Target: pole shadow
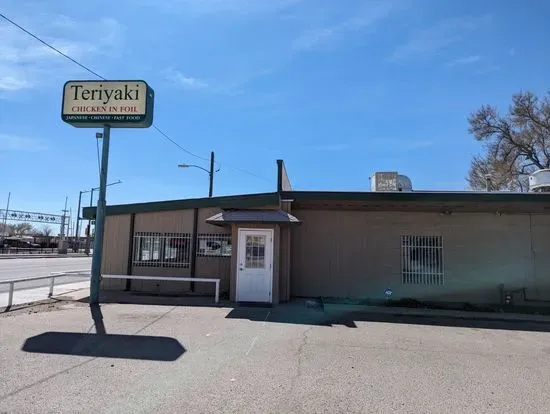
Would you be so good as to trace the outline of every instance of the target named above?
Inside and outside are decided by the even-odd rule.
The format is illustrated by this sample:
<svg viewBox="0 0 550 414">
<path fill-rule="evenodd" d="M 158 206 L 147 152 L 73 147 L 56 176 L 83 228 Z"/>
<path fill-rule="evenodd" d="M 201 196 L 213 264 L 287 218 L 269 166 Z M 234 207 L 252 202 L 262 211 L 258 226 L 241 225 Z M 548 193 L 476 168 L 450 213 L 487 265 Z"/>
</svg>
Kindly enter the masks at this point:
<svg viewBox="0 0 550 414">
<path fill-rule="evenodd" d="M 167 337 L 112 334 L 104 334 L 61 332 L 46 332 L 27 339 L 21 349 L 26 352 L 65 355 L 70 355 L 140 360 L 163 361 L 176 361 L 186 350 L 176 339 Z"/>
<path fill-rule="evenodd" d="M 179 341 L 171 337 L 116 334 L 107 334 L 100 306 L 96 304 L 90 304 L 90 310 L 96 333 L 54 332 L 46 332 L 36 336 L 27 338 L 21 349 L 25 352 L 64 355 L 70 355 L 141 360 L 164 361 L 175 361 L 186 351 Z"/>
</svg>

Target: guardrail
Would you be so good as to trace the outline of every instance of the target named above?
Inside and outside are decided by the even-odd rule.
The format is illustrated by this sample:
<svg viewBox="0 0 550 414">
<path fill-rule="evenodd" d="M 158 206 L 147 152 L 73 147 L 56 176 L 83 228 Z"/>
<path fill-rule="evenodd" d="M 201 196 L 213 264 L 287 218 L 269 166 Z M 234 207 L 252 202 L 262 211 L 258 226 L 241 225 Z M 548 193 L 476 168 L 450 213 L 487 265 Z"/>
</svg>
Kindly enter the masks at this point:
<svg viewBox="0 0 550 414">
<path fill-rule="evenodd" d="M 57 247 L 0 247 L 0 254 L 24 255 L 57 253 Z"/>
<path fill-rule="evenodd" d="M 50 279 L 49 292 L 48 297 L 53 296 L 53 291 L 56 277 L 73 276 L 83 276 L 90 277 L 90 271 L 88 268 L 83 270 L 78 270 L 62 272 L 53 272 L 46 276 L 40 276 L 24 278 L 1 280 L 0 284 L 10 284 L 9 291 L 7 308 L 11 307 L 13 301 L 14 287 L 16 283 L 32 281 L 37 280 Z"/>
<path fill-rule="evenodd" d="M 138 280 L 161 281 L 168 281 L 195 282 L 206 282 L 215 283 L 215 303 L 219 303 L 219 289 L 220 279 L 210 278 L 201 278 L 179 277 L 168 277 L 146 276 L 122 275 L 113 275 L 106 274 L 102 275 L 102 279 L 127 279 Z"/>
</svg>

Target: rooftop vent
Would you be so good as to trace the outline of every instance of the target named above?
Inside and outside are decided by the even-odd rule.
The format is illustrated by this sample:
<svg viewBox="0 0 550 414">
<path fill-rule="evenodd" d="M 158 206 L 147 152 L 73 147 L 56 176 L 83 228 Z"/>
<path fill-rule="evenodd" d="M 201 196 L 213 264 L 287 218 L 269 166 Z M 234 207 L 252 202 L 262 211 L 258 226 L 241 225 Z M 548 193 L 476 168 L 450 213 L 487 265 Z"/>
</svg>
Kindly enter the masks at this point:
<svg viewBox="0 0 550 414">
<path fill-rule="evenodd" d="M 371 187 L 371 191 L 376 192 L 407 192 L 412 191 L 412 182 L 408 177 L 404 175 L 400 175 L 396 172 L 375 172 L 373 176 L 370 179 Z"/>
</svg>

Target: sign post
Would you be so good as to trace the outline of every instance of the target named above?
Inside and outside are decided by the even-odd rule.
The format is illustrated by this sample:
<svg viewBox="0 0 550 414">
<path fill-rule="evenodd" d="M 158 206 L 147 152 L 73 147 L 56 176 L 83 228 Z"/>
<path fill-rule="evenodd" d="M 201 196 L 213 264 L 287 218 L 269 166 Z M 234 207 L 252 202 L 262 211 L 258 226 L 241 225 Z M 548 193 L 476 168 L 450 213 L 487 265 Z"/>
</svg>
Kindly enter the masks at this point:
<svg viewBox="0 0 550 414">
<path fill-rule="evenodd" d="M 103 138 L 100 176 L 99 195 L 96 213 L 93 257 L 92 261 L 90 291 L 90 304 L 99 304 L 103 241 L 106 210 L 106 195 L 110 134 L 111 128 L 146 128 L 152 125 L 153 117 L 154 91 L 143 81 L 104 81 L 70 81 L 65 83 L 63 93 L 62 120 L 76 127 L 89 128 L 103 127 Z"/>
<path fill-rule="evenodd" d="M 93 254 L 91 271 L 90 294 L 90 303 L 94 304 L 99 303 L 100 282 L 104 229 L 106 206 L 106 190 L 110 136 L 110 125 L 105 125 L 103 129 L 102 157 L 101 162 L 99 194 L 97 206 Z"/>
</svg>

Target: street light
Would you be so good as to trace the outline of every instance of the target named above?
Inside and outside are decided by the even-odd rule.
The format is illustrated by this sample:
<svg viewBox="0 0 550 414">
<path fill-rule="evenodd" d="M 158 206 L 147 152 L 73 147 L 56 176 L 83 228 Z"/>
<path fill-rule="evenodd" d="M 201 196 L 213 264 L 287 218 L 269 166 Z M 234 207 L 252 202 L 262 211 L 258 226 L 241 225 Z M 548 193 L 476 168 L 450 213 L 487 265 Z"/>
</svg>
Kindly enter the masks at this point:
<svg viewBox="0 0 550 414">
<path fill-rule="evenodd" d="M 90 200 L 90 207 L 94 206 L 93 205 L 93 192 L 99 189 L 99 187 L 96 187 L 89 190 L 84 190 L 79 192 L 79 198 L 77 215 L 77 219 L 75 235 L 77 239 L 77 243 L 80 236 L 79 231 L 79 222 L 81 219 L 80 214 L 81 204 L 81 200 L 82 194 L 91 193 Z M 90 225 L 92 221 L 88 220 L 88 232 L 86 240 L 86 245 L 85 249 L 87 254 L 89 253 L 89 245 Z M 123 182 L 120 180 L 106 185 L 109 186 L 119 184 Z"/>
<path fill-rule="evenodd" d="M 219 171 L 219 169 L 215 171 L 214 170 L 214 153 L 212 150 L 210 158 L 210 170 L 208 170 L 200 166 L 191 164 L 179 164 L 178 167 L 181 168 L 197 168 L 202 170 L 206 172 L 209 176 L 209 193 L 208 197 L 212 197 L 213 191 L 213 185 L 214 173 Z"/>
</svg>

